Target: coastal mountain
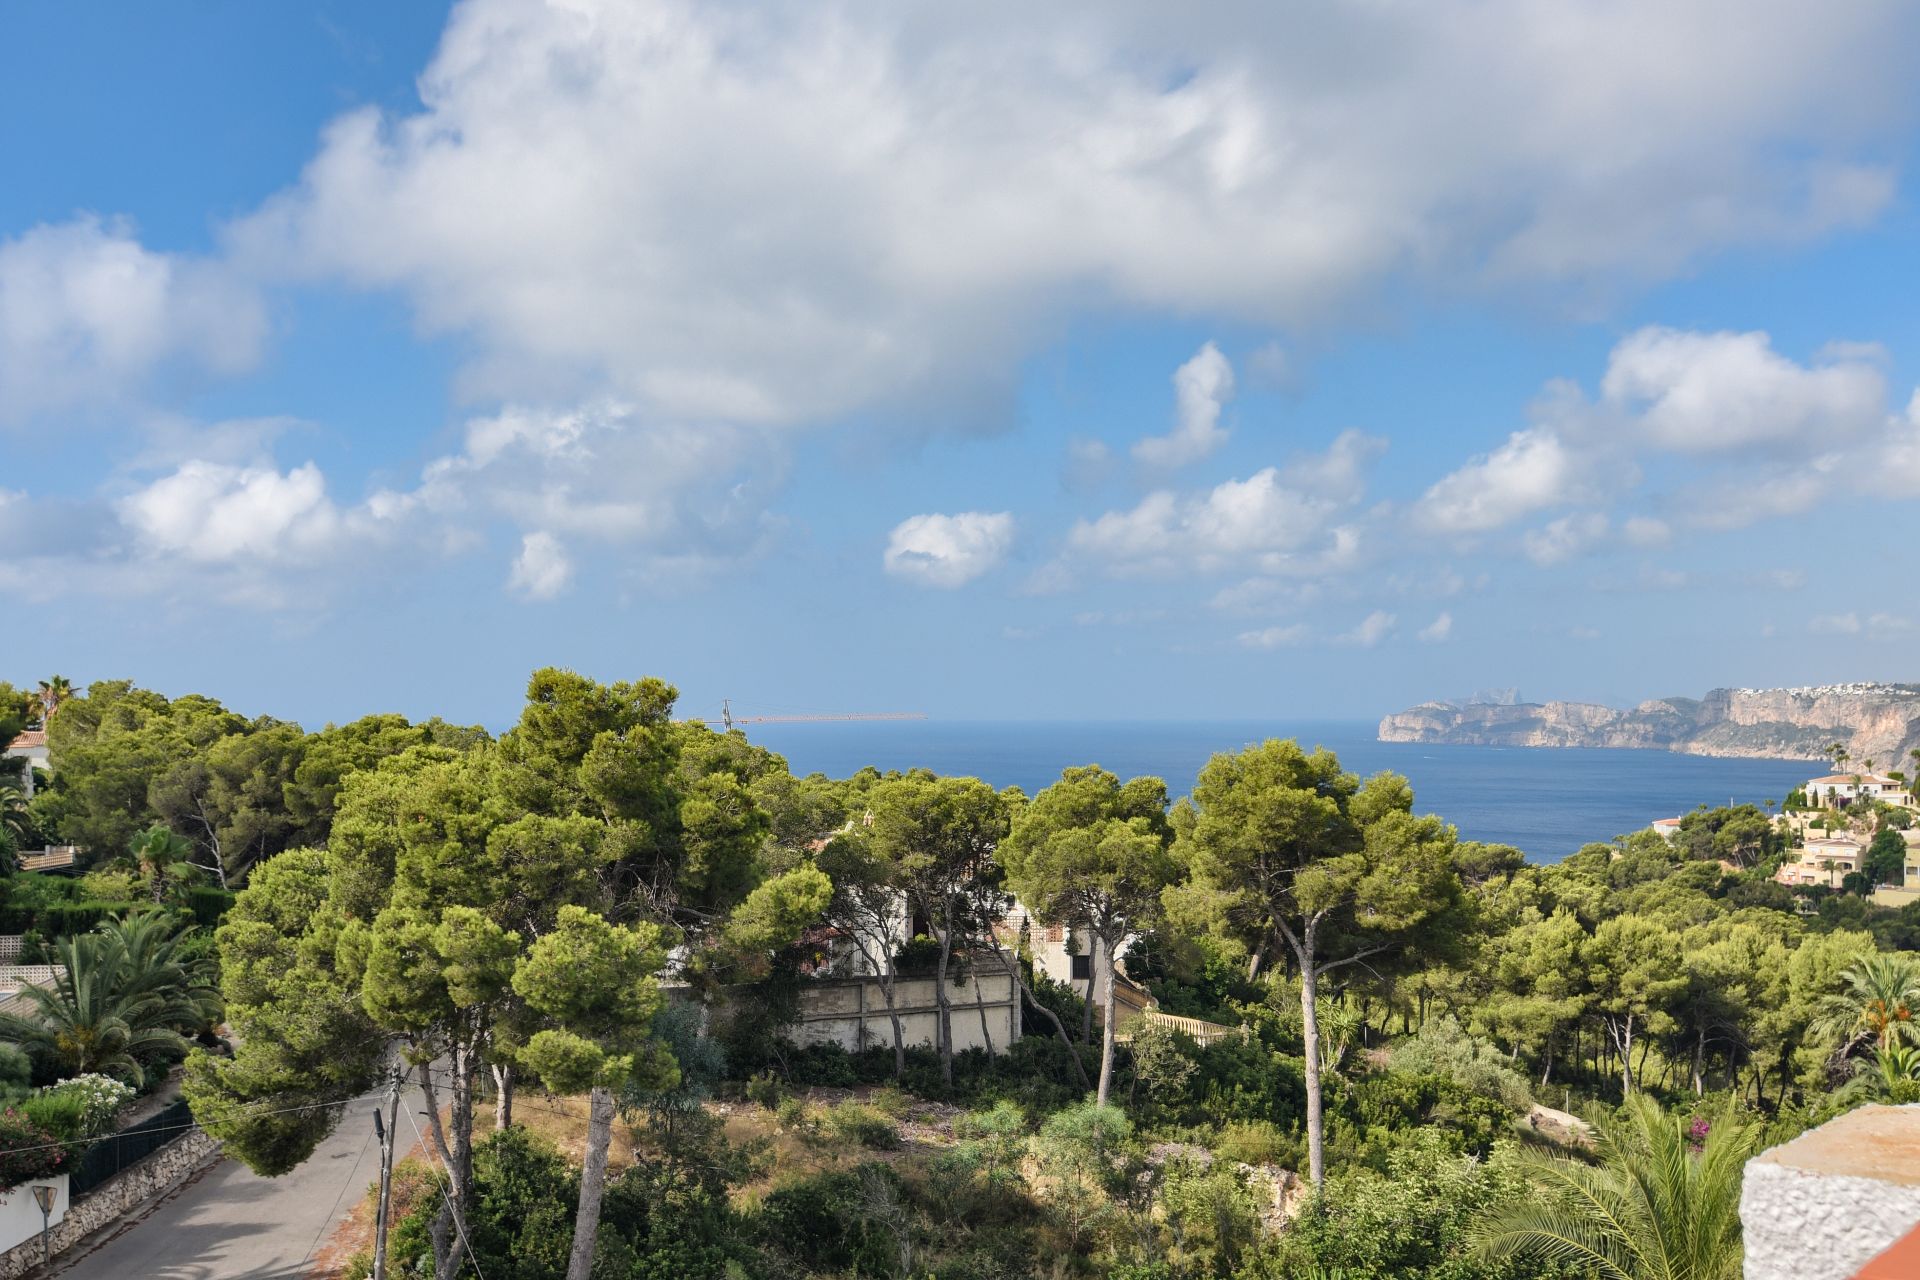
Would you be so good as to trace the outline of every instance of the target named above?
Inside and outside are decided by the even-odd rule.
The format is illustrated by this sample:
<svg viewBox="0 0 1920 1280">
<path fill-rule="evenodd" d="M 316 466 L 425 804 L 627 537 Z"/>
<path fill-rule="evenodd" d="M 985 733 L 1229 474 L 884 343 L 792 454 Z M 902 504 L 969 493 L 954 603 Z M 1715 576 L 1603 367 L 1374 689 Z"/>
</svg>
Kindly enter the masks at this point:
<svg viewBox="0 0 1920 1280">
<path fill-rule="evenodd" d="M 1629 709 L 1565 701 L 1534 703 L 1489 699 L 1482 694 L 1466 700 L 1429 702 L 1383 718 L 1377 731 L 1380 741 L 1538 747 L 1596 747 L 1656 749 L 1715 756 L 1822 759 L 1831 744 L 1841 743 L 1857 765 L 1871 759 L 1880 768 L 1910 768 L 1907 752 L 1920 746 L 1920 684 L 1857 683 L 1831 686 L 1765 689 L 1715 689 L 1701 698 L 1674 697 L 1651 700 Z"/>
</svg>

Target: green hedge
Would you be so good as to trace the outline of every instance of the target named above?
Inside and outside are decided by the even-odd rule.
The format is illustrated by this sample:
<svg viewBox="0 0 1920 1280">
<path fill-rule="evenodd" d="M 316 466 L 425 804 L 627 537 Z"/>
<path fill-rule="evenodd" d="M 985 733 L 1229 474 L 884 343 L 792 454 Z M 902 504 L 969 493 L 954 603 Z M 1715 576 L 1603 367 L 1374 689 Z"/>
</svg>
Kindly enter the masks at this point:
<svg viewBox="0 0 1920 1280">
<path fill-rule="evenodd" d="M 236 895 L 230 891 L 213 886 L 197 886 L 191 890 L 188 904 L 197 925 L 207 928 L 217 927 L 234 902 Z"/>
</svg>

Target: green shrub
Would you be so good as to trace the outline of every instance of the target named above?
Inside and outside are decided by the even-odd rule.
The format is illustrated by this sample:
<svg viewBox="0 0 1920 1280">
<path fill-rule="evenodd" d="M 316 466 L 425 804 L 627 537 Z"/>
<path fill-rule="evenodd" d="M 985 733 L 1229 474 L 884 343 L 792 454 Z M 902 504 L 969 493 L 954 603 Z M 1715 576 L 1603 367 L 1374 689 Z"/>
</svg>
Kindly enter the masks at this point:
<svg viewBox="0 0 1920 1280">
<path fill-rule="evenodd" d="M 195 923 L 205 929 L 211 930 L 219 925 L 236 900 L 234 893 L 216 886 L 195 886 L 189 892 L 186 905 L 193 915 Z"/>
<path fill-rule="evenodd" d="M 0 1111 L 0 1194 L 5 1194 L 22 1183 L 65 1171 L 70 1159 L 58 1136 L 36 1123 L 21 1110 L 10 1107 Z"/>
<path fill-rule="evenodd" d="M 0 1088 L 12 1088 L 23 1087 L 30 1083 L 33 1068 L 29 1056 L 16 1045 L 0 1042 Z"/>
<path fill-rule="evenodd" d="M 868 1164 L 852 1171 L 827 1171 L 780 1185 L 766 1195 L 752 1221 L 759 1237 L 768 1248 L 793 1260 L 808 1271 L 830 1273 L 850 1270 L 865 1276 L 891 1276 L 895 1261 L 894 1242 L 883 1225 L 871 1221 L 861 1208 L 867 1199 L 865 1179 L 897 1187 L 897 1177 L 883 1165 Z"/>
<path fill-rule="evenodd" d="M 481 1273 L 493 1280 L 541 1280 L 565 1272 L 578 1196 L 578 1175 L 554 1145 L 516 1126 L 492 1134 L 474 1147 L 474 1209 L 469 1227 Z"/>
<path fill-rule="evenodd" d="M 1212 1148 L 1219 1157 L 1228 1161 L 1253 1165 L 1270 1165 L 1296 1168 L 1300 1162 L 1301 1143 L 1296 1137 L 1268 1121 L 1234 1121 L 1224 1127 Z"/>
<path fill-rule="evenodd" d="M 769 1071 L 753 1077 L 746 1086 L 746 1095 L 748 1100 L 768 1110 L 776 1109 L 789 1094 L 784 1082 L 777 1076 Z"/>
<path fill-rule="evenodd" d="M 888 1085 L 872 1091 L 868 1099 L 868 1104 L 884 1115 L 897 1120 L 905 1116 L 909 1106 L 908 1096 L 896 1086 Z"/>
<path fill-rule="evenodd" d="M 844 1142 L 851 1142 L 872 1150 L 895 1150 L 901 1145 L 900 1133 L 894 1121 L 873 1106 L 856 1102 L 846 1102 L 825 1110 L 822 1123 L 827 1135 Z"/>
<path fill-rule="evenodd" d="M 132 872 L 116 870 L 95 870 L 82 875 L 79 881 L 84 898 L 97 901 L 131 901 L 138 897 L 141 891 L 140 878 Z"/>
<path fill-rule="evenodd" d="M 1393 1069 L 1413 1075 L 1435 1075 L 1449 1078 L 1469 1091 L 1504 1102 L 1518 1112 L 1530 1109 L 1533 1099 L 1528 1082 L 1492 1044 L 1470 1034 L 1450 1014 L 1427 1021 L 1416 1034 L 1395 1044 L 1389 1054 Z"/>
</svg>

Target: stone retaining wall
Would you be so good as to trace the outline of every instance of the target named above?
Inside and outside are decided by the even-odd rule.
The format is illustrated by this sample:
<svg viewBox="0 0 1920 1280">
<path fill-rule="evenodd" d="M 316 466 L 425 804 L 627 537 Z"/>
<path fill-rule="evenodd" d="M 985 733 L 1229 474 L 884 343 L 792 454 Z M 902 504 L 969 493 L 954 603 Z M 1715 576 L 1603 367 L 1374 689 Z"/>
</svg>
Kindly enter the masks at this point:
<svg viewBox="0 0 1920 1280">
<path fill-rule="evenodd" d="M 124 1171 L 71 1205 L 64 1220 L 50 1230 L 48 1243 L 55 1258 L 83 1238 L 127 1215 L 156 1195 L 169 1191 L 217 1157 L 221 1144 L 198 1129 L 193 1130 Z M 0 1280 L 17 1280 L 35 1270 L 42 1261 L 42 1243 L 38 1236 L 0 1254 Z"/>
</svg>

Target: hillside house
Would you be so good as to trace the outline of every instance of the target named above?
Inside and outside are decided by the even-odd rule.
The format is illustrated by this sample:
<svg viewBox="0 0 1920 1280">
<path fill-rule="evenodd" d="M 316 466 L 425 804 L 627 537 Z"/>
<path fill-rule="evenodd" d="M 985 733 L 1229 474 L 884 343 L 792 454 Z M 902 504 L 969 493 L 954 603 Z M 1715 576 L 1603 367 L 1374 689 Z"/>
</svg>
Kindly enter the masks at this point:
<svg viewBox="0 0 1920 1280">
<path fill-rule="evenodd" d="M 50 757 L 45 730 L 33 729 L 20 732 L 0 756 L 9 766 L 20 770 L 24 780 L 26 794 L 30 799 L 34 791 L 34 771 L 50 769 Z"/>
<path fill-rule="evenodd" d="M 1858 799 L 1867 799 L 1911 808 L 1914 804 L 1913 796 L 1900 780 L 1874 773 L 1827 775 L 1809 780 L 1803 788 L 1809 805 L 1821 808 L 1842 808 Z"/>
<path fill-rule="evenodd" d="M 1657 819 L 1650 823 L 1650 830 L 1662 836 L 1670 842 L 1676 840 L 1681 832 L 1682 817 L 1677 817 Z"/>
<path fill-rule="evenodd" d="M 1865 852 L 1865 844 L 1850 836 L 1834 836 L 1807 840 L 1801 849 L 1794 851 L 1794 857 L 1783 863 L 1773 878 L 1776 882 L 1792 887 L 1823 886 L 1832 889 L 1839 888 L 1846 875 L 1860 870 Z"/>
</svg>

